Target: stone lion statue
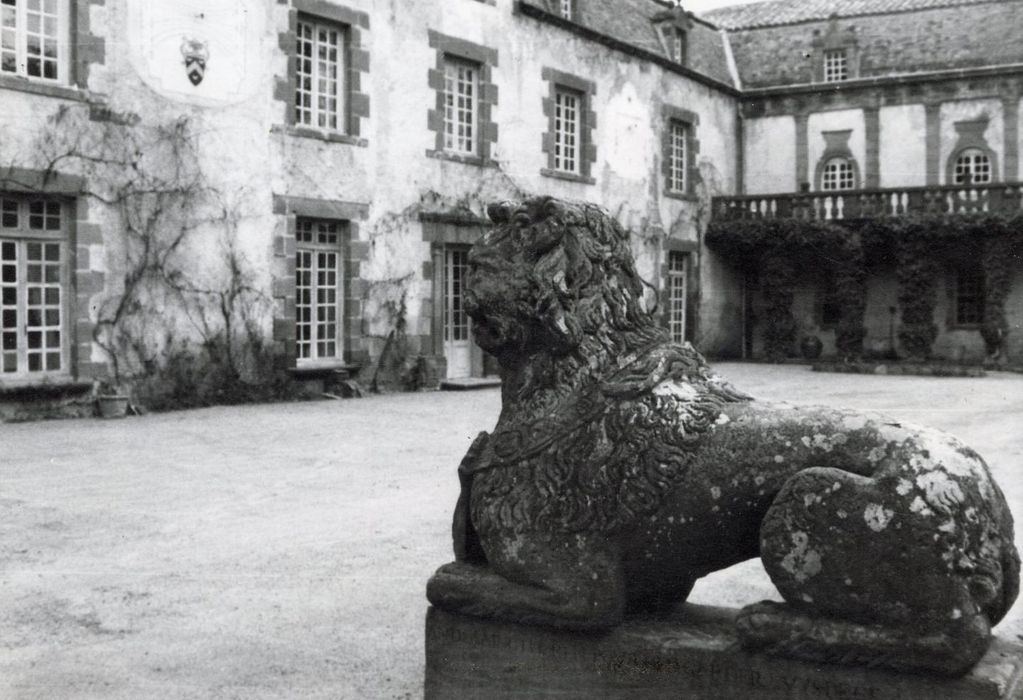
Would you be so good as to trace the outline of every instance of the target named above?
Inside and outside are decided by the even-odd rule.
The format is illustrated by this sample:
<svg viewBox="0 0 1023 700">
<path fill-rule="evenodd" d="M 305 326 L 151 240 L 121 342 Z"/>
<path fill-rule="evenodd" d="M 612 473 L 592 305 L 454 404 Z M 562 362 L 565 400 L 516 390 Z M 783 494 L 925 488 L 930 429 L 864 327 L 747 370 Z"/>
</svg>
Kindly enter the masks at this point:
<svg viewBox="0 0 1023 700">
<path fill-rule="evenodd" d="M 503 381 L 501 414 L 493 432 L 479 434 L 458 469 L 462 488 L 453 523 L 456 561 L 440 568 L 428 583 L 428 599 L 439 608 L 479 616 L 578 630 L 599 630 L 616 626 L 627 612 L 664 609 L 685 600 L 697 578 L 758 555 L 786 603 L 756 603 L 741 610 L 736 623 L 742 644 L 772 653 L 811 660 L 963 674 L 979 660 L 988 646 L 991 628 L 1009 610 L 1018 592 L 1020 561 L 1013 540 L 1013 521 L 1002 493 L 979 455 L 948 435 L 857 412 L 758 403 L 718 378 L 691 345 L 673 343 L 643 306 L 643 283 L 635 270 L 627 232 L 599 207 L 534 197 L 519 205 L 500 203 L 488 208 L 494 227 L 471 251 L 465 301 L 477 343 L 499 361 Z"/>
</svg>

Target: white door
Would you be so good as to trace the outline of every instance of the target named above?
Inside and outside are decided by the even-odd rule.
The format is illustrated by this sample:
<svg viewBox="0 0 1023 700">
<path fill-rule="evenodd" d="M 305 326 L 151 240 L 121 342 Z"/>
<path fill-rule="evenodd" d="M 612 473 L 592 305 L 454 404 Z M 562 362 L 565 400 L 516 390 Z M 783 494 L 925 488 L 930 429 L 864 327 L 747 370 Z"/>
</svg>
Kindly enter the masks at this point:
<svg viewBox="0 0 1023 700">
<path fill-rule="evenodd" d="M 445 251 L 444 272 L 444 351 L 447 362 L 447 378 L 467 377 L 471 375 L 471 354 L 470 323 L 463 304 L 464 283 L 467 267 L 468 248 L 447 247 Z"/>
</svg>

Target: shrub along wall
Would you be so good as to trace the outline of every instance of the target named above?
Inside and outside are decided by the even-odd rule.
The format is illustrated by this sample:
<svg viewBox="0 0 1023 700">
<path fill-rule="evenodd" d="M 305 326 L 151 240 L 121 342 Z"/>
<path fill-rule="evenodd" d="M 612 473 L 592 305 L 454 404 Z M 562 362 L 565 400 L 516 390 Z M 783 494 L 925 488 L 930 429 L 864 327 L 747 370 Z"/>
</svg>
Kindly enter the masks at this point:
<svg viewBox="0 0 1023 700">
<path fill-rule="evenodd" d="M 836 330 L 836 345 L 841 356 L 852 359 L 862 353 L 868 258 L 883 253 L 895 259 L 902 321 L 898 336 L 906 353 L 915 359 L 926 359 L 939 332 L 932 319 L 937 299 L 937 283 L 945 262 L 954 251 L 969 247 L 979 251 L 985 282 L 984 320 L 981 330 L 990 357 L 1001 360 L 1010 328 L 1004 312 L 1014 270 L 1023 265 L 1023 215 L 982 214 L 934 216 L 910 215 L 840 223 L 791 219 L 767 219 L 711 222 L 706 237 L 707 245 L 742 270 L 757 272 L 767 309 L 763 334 L 766 357 L 774 362 L 791 354 L 797 327 L 791 311 L 793 292 L 799 281 L 799 270 L 811 265 L 827 271 L 834 281 L 840 316 Z"/>
</svg>

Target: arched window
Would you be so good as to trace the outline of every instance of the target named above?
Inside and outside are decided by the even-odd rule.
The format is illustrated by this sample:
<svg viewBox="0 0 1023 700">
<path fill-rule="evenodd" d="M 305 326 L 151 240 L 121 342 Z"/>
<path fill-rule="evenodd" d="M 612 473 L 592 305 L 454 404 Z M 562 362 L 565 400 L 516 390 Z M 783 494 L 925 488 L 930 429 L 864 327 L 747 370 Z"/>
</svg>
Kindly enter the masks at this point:
<svg viewBox="0 0 1023 700">
<path fill-rule="evenodd" d="M 989 183 L 992 179 L 992 166 L 990 157 L 986 152 L 978 148 L 966 148 L 959 152 L 954 163 L 953 174 L 953 184 L 972 184 Z"/>
<path fill-rule="evenodd" d="M 854 166 L 850 159 L 843 157 L 833 157 L 826 161 L 821 172 L 821 179 L 820 188 L 824 191 L 850 190 L 856 188 L 856 174 Z"/>
</svg>

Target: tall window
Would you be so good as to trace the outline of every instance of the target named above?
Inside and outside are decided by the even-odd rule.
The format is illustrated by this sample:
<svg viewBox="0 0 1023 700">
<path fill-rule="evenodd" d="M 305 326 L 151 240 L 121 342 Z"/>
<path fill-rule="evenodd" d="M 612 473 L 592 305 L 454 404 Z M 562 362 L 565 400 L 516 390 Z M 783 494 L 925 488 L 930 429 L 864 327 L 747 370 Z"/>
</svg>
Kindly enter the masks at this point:
<svg viewBox="0 0 1023 700">
<path fill-rule="evenodd" d="M 686 270 L 687 254 L 673 251 L 669 253 L 668 266 L 668 298 L 669 330 L 672 341 L 681 343 L 685 341 L 686 323 L 687 288 Z"/>
<path fill-rule="evenodd" d="M 981 324 L 984 319 L 985 282 L 982 268 L 978 265 L 968 265 L 957 269 L 955 283 L 955 302 L 956 324 L 961 325 Z"/>
<path fill-rule="evenodd" d="M 669 123 L 670 132 L 669 137 L 668 166 L 668 190 L 676 193 L 687 193 L 688 180 L 687 173 L 687 153 L 688 125 L 683 122 L 672 119 Z"/>
<path fill-rule="evenodd" d="M 573 6 L 574 0 L 558 0 L 560 6 L 559 8 L 562 16 L 567 19 L 573 19 Z"/>
<path fill-rule="evenodd" d="M 341 223 L 337 221 L 299 218 L 296 224 L 296 330 L 297 356 L 300 364 L 341 359 L 341 305 L 340 301 L 341 279 Z"/>
<path fill-rule="evenodd" d="M 64 372 L 67 368 L 67 355 L 65 338 L 66 250 L 66 228 L 63 204 L 53 200 L 16 198 L 0 195 L 0 377 L 27 377 Z"/>
<path fill-rule="evenodd" d="M 956 159 L 953 172 L 954 184 L 979 184 L 992 182 L 992 170 L 990 158 L 987 153 L 977 148 L 967 148 L 962 151 Z"/>
<path fill-rule="evenodd" d="M 469 318 L 464 307 L 465 280 L 468 269 L 468 248 L 447 248 L 445 252 L 445 265 L 444 284 L 445 288 L 444 327 L 444 333 L 445 341 L 464 341 L 469 339 Z"/>
<path fill-rule="evenodd" d="M 559 171 L 576 174 L 580 173 L 581 112 L 583 105 L 583 97 L 581 93 L 559 87 L 555 90 L 554 119 L 554 169 Z"/>
<path fill-rule="evenodd" d="M 56 82 L 67 82 L 67 73 L 66 41 L 60 40 L 67 35 L 67 0 L 0 0 L 0 75 L 8 74 Z"/>
<path fill-rule="evenodd" d="M 856 185 L 855 170 L 850 160 L 843 157 L 836 157 L 828 160 L 823 167 L 821 174 L 821 191 L 834 191 L 855 189 Z"/>
<path fill-rule="evenodd" d="M 824 51 L 824 82 L 837 82 L 847 80 L 849 76 L 848 69 L 848 58 L 846 49 L 833 49 Z"/>
<path fill-rule="evenodd" d="M 674 62 L 681 64 L 686 64 L 687 38 L 686 33 L 683 29 L 675 27 L 672 33 L 671 50 L 671 57 Z"/>
<path fill-rule="evenodd" d="M 336 131 L 344 131 L 346 126 L 344 116 L 346 107 L 344 98 L 345 84 L 345 30 L 342 26 L 301 18 L 297 25 L 295 89 L 295 123 Z"/>
<path fill-rule="evenodd" d="M 476 63 L 455 58 L 445 57 L 444 132 L 444 149 L 459 154 L 478 155 L 478 130 L 479 82 L 480 67 Z"/>
</svg>

